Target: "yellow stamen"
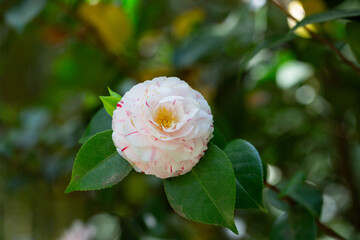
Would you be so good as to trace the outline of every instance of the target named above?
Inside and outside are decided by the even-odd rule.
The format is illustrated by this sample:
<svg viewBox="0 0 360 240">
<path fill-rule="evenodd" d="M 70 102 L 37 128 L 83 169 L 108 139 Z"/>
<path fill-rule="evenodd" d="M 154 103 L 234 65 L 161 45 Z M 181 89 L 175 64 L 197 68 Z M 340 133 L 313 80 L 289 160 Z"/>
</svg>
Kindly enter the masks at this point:
<svg viewBox="0 0 360 240">
<path fill-rule="evenodd" d="M 164 128 L 169 128 L 171 125 L 175 120 L 175 114 L 174 116 L 173 112 L 169 111 L 164 107 L 160 108 L 159 108 L 156 119 L 155 121 L 161 126 Z"/>
</svg>

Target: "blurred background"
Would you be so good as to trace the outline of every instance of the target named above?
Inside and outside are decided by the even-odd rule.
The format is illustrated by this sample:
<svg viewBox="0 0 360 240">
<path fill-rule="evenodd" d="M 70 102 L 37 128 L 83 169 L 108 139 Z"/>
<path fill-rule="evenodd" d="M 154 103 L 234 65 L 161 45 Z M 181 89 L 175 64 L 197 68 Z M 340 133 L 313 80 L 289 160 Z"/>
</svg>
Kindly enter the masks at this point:
<svg viewBox="0 0 360 240">
<path fill-rule="evenodd" d="M 98 96 L 107 94 L 108 85 L 122 95 L 138 82 L 161 76 L 177 76 L 202 93 L 211 105 L 215 120 L 215 143 L 222 147 L 232 139 L 243 138 L 253 143 L 268 166 L 268 183 L 277 184 L 287 180 L 300 171 L 321 190 L 323 199 L 321 221 L 348 238 L 355 238 L 360 229 L 360 145 L 359 141 L 360 101 L 360 77 L 323 44 L 311 39 L 303 27 L 290 34 L 289 30 L 294 24 L 276 6 L 264 0 L 102 0 L 0 0 L 0 239 L 8 240 L 91 239 L 139 239 L 143 240 L 170 239 L 268 239 L 274 220 L 284 211 L 269 204 L 269 191 L 264 189 L 264 199 L 268 214 L 253 209 L 236 211 L 236 222 L 240 236 L 236 236 L 226 229 L 192 222 L 176 215 L 167 202 L 161 180 L 133 172 L 121 183 L 107 190 L 63 194 L 70 179 L 73 162 L 80 146 L 78 142 L 91 118 L 102 106 Z M 355 18 L 350 20 L 339 20 L 308 26 L 315 32 L 333 42 L 345 56 L 359 66 L 360 56 L 360 22 Z M 293 1 L 288 0 L 280 2 L 297 18 L 332 9 L 360 9 L 360 2 L 355 0 L 313 0 Z M 331 239 L 318 230 L 318 239 Z"/>
</svg>

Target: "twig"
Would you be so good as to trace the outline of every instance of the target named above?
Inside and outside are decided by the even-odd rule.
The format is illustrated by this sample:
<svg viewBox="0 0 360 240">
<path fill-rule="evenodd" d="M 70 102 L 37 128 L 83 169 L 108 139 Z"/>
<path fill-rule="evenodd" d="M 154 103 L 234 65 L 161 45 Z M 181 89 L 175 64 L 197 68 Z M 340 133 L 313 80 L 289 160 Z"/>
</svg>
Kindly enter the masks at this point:
<svg viewBox="0 0 360 240">
<path fill-rule="evenodd" d="M 322 223 L 320 221 L 317 217 L 315 220 L 315 221 L 319 229 L 320 229 L 327 235 L 336 239 L 341 240 L 346 240 L 346 239 L 332 229 L 328 227 Z M 281 191 L 280 189 L 275 186 L 268 183 L 269 182 L 264 182 L 264 185 L 268 188 L 272 190 L 277 193 L 280 193 Z M 285 197 L 281 199 L 292 205 L 297 204 L 297 202 L 292 198 L 288 196 Z"/>
<path fill-rule="evenodd" d="M 356 73 L 360 75 L 360 68 L 356 66 L 353 62 L 346 58 L 336 46 L 331 42 L 329 40 L 322 37 L 316 33 L 310 30 L 308 27 L 304 26 L 302 27 L 309 33 L 312 38 L 326 45 L 327 46 L 339 56 L 345 64 L 352 68 Z M 270 0 L 270 2 L 271 2 L 276 6 L 290 18 L 296 22 L 296 23 L 300 22 L 290 13 L 289 13 L 287 9 L 281 4 L 276 0 Z"/>
</svg>

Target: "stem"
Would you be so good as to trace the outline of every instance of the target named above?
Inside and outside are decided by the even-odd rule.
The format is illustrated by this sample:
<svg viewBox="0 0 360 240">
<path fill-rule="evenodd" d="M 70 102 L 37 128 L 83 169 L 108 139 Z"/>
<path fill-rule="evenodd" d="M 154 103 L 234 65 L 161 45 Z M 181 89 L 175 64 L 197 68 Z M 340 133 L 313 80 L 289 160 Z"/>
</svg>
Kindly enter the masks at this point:
<svg viewBox="0 0 360 240">
<path fill-rule="evenodd" d="M 343 118 L 340 114 L 338 124 L 334 126 L 334 134 L 335 146 L 337 150 L 338 154 L 337 161 L 337 170 L 340 176 L 342 176 L 345 181 L 347 186 L 351 193 L 353 200 L 351 215 L 349 216 L 349 220 L 353 222 L 355 228 L 359 230 L 360 219 L 359 215 L 360 211 L 360 197 L 356 183 L 356 179 L 355 179 L 352 165 L 349 147 L 349 143 L 347 140 L 347 134 L 348 130 L 344 122 Z M 339 113 L 343 115 L 346 113 Z"/>
<path fill-rule="evenodd" d="M 328 227 L 322 223 L 320 221 L 317 217 L 315 220 L 315 221 L 319 229 L 320 229 L 327 235 L 336 239 L 341 240 L 346 240 L 346 239 L 332 229 Z M 272 190 L 277 193 L 280 193 L 281 191 L 280 189 L 275 186 L 268 183 L 269 182 L 264 182 L 264 185 L 268 188 Z M 292 198 L 288 196 L 285 197 L 281 199 L 283 199 L 283 200 L 292 205 L 294 205 L 298 203 Z"/>
<path fill-rule="evenodd" d="M 304 26 L 302 27 L 309 33 L 312 38 L 326 45 L 327 46 L 339 56 L 344 63 L 353 69 L 356 73 L 360 75 L 360 68 L 356 66 L 353 62 L 346 58 L 341 52 L 333 43 L 314 32 L 309 29 L 308 27 Z M 271 2 L 276 6 L 290 18 L 294 20 L 297 24 L 299 21 L 290 13 L 289 13 L 287 9 L 276 0 L 270 0 L 270 2 Z"/>
</svg>

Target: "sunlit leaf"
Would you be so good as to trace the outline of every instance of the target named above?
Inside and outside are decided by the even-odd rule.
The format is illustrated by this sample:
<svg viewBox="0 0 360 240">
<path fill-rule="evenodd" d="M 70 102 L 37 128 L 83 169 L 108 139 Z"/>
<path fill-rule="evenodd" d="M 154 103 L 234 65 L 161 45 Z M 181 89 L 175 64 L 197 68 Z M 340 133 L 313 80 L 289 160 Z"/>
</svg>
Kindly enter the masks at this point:
<svg viewBox="0 0 360 240">
<path fill-rule="evenodd" d="M 262 163 L 259 155 L 256 149 L 248 142 L 244 140 L 240 139 L 236 139 L 228 144 L 224 150 L 231 162 L 234 170 L 236 186 L 236 202 L 235 209 L 259 208 L 265 210 L 263 204 L 262 198 L 263 184 L 263 174 Z"/>
<path fill-rule="evenodd" d="M 88 139 L 79 151 L 76 157 L 72 172 L 71 180 L 65 192 L 68 193 L 73 191 L 96 190 L 110 187 L 119 182 L 129 174 L 132 169 L 131 165 L 119 155 L 112 140 L 112 130 L 99 133 Z"/>
<path fill-rule="evenodd" d="M 305 16 L 305 12 L 304 8 L 303 3 L 302 1 L 295 0 L 290 2 L 287 6 L 288 12 L 294 17 L 295 17 L 297 21 L 296 21 L 292 18 L 288 17 L 287 20 L 288 24 L 291 29 L 293 27 L 298 23 L 296 22 L 302 20 Z M 311 34 L 307 31 L 310 30 L 313 32 L 317 32 L 317 27 L 313 24 L 308 24 L 304 27 L 300 27 L 298 28 L 293 32 L 297 35 L 304 38 L 311 38 Z"/>
<path fill-rule="evenodd" d="M 234 221 L 235 189 L 235 181 L 233 171 L 229 160 L 221 149 L 211 143 L 209 143 L 207 152 L 197 165 L 188 173 L 182 176 L 171 178 L 164 180 L 164 186 L 168 200 L 173 209 L 180 215 L 188 219 L 199 222 L 204 223 L 225 226 L 237 234 L 237 230 Z"/>
<path fill-rule="evenodd" d="M 110 116 L 114 115 L 113 114 L 113 111 L 116 109 L 117 103 L 122 99 L 117 97 L 111 96 L 100 96 L 100 98 L 103 103 L 105 109 Z"/>
<path fill-rule="evenodd" d="M 360 9 L 348 9 L 346 10 L 331 10 L 324 12 L 311 15 L 307 17 L 306 17 L 295 25 L 296 26 L 292 28 L 292 31 L 299 27 L 304 26 L 308 24 L 315 23 L 319 23 L 338 19 L 345 18 L 355 17 L 360 16 Z"/>
<path fill-rule="evenodd" d="M 111 90 L 108 86 L 108 90 L 111 97 L 112 96 L 118 98 L 119 98 L 120 101 L 122 97 L 122 96 L 116 92 Z"/>
</svg>

